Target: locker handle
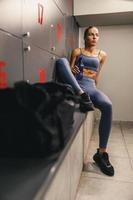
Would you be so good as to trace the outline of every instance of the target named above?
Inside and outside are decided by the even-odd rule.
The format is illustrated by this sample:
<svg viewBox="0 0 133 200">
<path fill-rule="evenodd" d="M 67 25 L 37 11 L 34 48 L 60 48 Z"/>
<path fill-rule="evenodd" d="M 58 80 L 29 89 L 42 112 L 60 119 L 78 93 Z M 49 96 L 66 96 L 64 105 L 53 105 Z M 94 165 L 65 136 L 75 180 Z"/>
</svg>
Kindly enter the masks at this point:
<svg viewBox="0 0 133 200">
<path fill-rule="evenodd" d="M 57 50 L 56 49 L 56 47 L 54 46 L 50 49 L 53 51 Z"/>
<path fill-rule="evenodd" d="M 54 56 L 52 56 L 51 59 L 54 60 L 57 58 Z"/>
<path fill-rule="evenodd" d="M 28 46 L 24 48 L 24 51 L 26 51 L 30 52 L 31 51 L 31 47 L 29 46 Z"/>
<path fill-rule="evenodd" d="M 23 36 L 24 37 L 30 37 L 30 32 L 26 32 L 28 33 L 24 33 Z"/>
</svg>

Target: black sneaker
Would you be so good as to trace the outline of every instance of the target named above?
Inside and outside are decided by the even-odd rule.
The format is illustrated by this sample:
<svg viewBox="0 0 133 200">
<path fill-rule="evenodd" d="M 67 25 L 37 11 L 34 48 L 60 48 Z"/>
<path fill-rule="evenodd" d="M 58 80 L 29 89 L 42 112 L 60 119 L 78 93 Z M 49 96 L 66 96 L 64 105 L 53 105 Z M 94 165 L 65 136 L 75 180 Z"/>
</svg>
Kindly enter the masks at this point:
<svg viewBox="0 0 133 200">
<path fill-rule="evenodd" d="M 109 160 L 109 158 L 108 153 L 104 152 L 105 153 L 99 153 L 99 149 L 98 148 L 97 152 L 93 157 L 93 159 L 99 167 L 101 171 L 105 174 L 109 176 L 113 176 L 114 174 L 114 169 Z"/>
<path fill-rule="evenodd" d="M 94 107 L 92 101 L 91 101 L 89 96 L 85 93 L 84 93 L 79 96 L 81 97 L 80 104 L 80 108 L 79 106 L 80 111 L 84 113 L 89 111 L 93 111 L 94 109 Z"/>
</svg>

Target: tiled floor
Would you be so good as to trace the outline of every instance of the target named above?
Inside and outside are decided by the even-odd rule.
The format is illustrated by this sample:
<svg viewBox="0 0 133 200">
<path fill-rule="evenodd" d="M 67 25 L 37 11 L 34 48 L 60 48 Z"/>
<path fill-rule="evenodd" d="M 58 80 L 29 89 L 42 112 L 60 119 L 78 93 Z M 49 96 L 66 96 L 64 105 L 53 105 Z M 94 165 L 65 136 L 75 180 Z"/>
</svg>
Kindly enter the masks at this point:
<svg viewBox="0 0 133 200">
<path fill-rule="evenodd" d="M 76 200 L 133 200 L 133 123 L 125 123 L 119 122 L 121 123 L 117 123 L 113 124 L 113 125 L 108 145 L 108 152 L 110 156 L 110 160 L 113 165 L 115 169 L 115 176 L 113 177 L 109 177 L 101 173 L 100 171 L 95 164 L 92 159 L 92 157 L 96 150 L 98 142 L 98 137 L 97 126 L 95 126 L 94 132 L 91 139 L 89 147 L 88 154 L 82 175 L 80 181 L 77 193 Z"/>
</svg>

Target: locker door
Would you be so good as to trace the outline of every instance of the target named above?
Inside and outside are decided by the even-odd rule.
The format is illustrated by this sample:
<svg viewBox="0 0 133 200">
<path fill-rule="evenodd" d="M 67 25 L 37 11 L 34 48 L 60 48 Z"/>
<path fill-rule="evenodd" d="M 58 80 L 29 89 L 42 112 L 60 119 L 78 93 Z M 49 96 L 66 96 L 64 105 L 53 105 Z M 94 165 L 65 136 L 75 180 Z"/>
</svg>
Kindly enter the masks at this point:
<svg viewBox="0 0 133 200">
<path fill-rule="evenodd" d="M 67 56 L 69 60 L 73 47 L 72 43 L 73 44 L 72 38 L 73 24 L 72 17 L 68 16 L 66 16 L 65 19 L 65 34 L 66 32 L 65 36 L 66 35 L 65 40 L 66 58 Z"/>
<path fill-rule="evenodd" d="M 65 45 L 64 38 L 64 17 L 58 8 L 53 1 L 54 0 L 38 0 L 40 1 L 34 0 L 24 0 L 23 13 L 23 26 L 24 42 L 31 42 L 35 45 L 43 49 L 51 52 L 60 56 L 64 56 L 64 49 Z M 30 32 L 30 36 L 26 34 Z"/>
<path fill-rule="evenodd" d="M 51 50 L 50 49 L 50 27 L 49 16 L 48 9 L 50 2 L 49 0 L 23 0 L 23 31 L 24 41 L 27 42 L 31 42 L 35 45 L 43 49 Z"/>
<path fill-rule="evenodd" d="M 65 33 L 66 31 L 65 43 L 66 49 L 65 47 L 66 51 L 66 58 L 67 56 L 69 60 L 70 59 L 71 53 L 73 49 L 78 47 L 79 45 L 79 28 L 74 18 L 69 16 L 66 16 L 65 19 Z"/>
<path fill-rule="evenodd" d="M 60 9 L 63 14 L 66 14 L 67 9 L 66 8 L 66 0 L 54 0 L 54 1 L 56 4 Z"/>
<path fill-rule="evenodd" d="M 54 65 L 55 60 L 55 56 L 31 44 L 29 49 L 27 49 L 27 45 L 25 42 L 24 47 L 25 51 L 24 52 L 24 80 L 26 80 L 30 82 L 31 83 L 40 82 L 44 83 L 43 82 L 49 81 L 53 79 Z M 29 43 L 28 44 L 29 46 Z"/>
<path fill-rule="evenodd" d="M 9 86 L 13 86 L 14 81 L 15 82 L 23 79 L 23 75 L 22 58 L 22 43 L 21 39 L 19 39 L 8 34 L 4 32 L 0 31 L 0 89 L 5 88 Z"/>
<path fill-rule="evenodd" d="M 73 0 L 66 0 L 67 7 L 66 5 L 67 11 L 67 15 L 68 15 L 72 16 L 73 14 Z"/>
<path fill-rule="evenodd" d="M 62 56 L 64 56 L 65 52 L 65 17 L 58 8 L 55 3 L 51 1 L 51 4 L 49 8 L 50 18 L 50 46 L 51 52 L 61 57 Z"/>
<path fill-rule="evenodd" d="M 0 0 L 0 29 L 4 30 L 18 36 L 21 36 L 22 34 L 22 1 L 20 0 Z"/>
<path fill-rule="evenodd" d="M 79 27 L 78 27 L 74 18 L 72 18 L 73 27 L 72 38 L 73 42 L 72 43 L 72 48 L 77 48 L 79 44 Z"/>
<path fill-rule="evenodd" d="M 62 12 L 64 14 L 72 16 L 73 12 L 73 0 L 54 0 L 55 2 L 58 6 Z"/>
</svg>

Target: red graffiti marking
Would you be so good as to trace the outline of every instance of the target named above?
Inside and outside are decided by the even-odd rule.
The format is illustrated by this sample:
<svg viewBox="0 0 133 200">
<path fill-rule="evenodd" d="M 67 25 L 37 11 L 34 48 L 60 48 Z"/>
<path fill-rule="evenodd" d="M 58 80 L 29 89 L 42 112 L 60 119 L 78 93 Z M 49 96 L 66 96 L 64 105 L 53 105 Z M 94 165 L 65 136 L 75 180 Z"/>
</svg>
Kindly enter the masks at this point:
<svg viewBox="0 0 133 200">
<path fill-rule="evenodd" d="M 40 68 L 42 69 L 39 69 L 39 83 L 45 83 L 46 81 L 46 70 L 44 68 Z"/>
<path fill-rule="evenodd" d="M 7 73 L 3 71 L 3 67 L 5 67 L 6 63 L 5 61 L 0 61 L 0 89 L 4 89 L 7 88 L 8 84 L 7 77 Z"/>
<path fill-rule="evenodd" d="M 42 25 L 44 20 L 44 6 L 42 4 L 38 3 L 38 23 Z"/>
<path fill-rule="evenodd" d="M 57 25 L 57 40 L 60 42 L 62 38 L 62 26 L 59 22 Z"/>
<path fill-rule="evenodd" d="M 4 61 L 0 61 L 0 68 L 4 67 L 6 64 L 6 62 Z"/>
</svg>

